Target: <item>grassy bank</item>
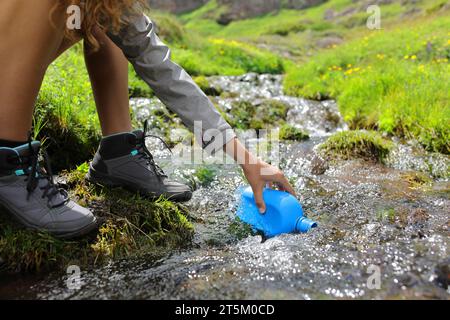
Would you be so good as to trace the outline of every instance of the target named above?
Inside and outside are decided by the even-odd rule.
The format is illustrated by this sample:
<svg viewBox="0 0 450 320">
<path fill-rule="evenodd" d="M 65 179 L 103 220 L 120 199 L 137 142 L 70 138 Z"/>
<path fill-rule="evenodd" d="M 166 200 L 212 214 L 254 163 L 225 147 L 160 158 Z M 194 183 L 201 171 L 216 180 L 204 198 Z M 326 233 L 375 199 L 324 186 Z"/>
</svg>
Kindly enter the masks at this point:
<svg viewBox="0 0 450 320">
<path fill-rule="evenodd" d="M 331 0 L 319 6 L 300 11 L 285 10 L 250 19 L 235 21 L 225 27 L 215 21 L 224 8 L 220 8 L 214 0 L 198 10 L 181 16 L 188 31 L 212 38 L 220 37 L 228 41 L 241 41 L 267 49 L 289 58 L 284 86 L 287 94 L 315 99 L 336 98 L 342 113 L 352 129 L 366 129 L 375 130 L 402 137 L 418 139 L 427 150 L 449 154 L 450 150 L 450 82 L 449 61 L 450 55 L 449 2 L 442 0 L 418 1 L 410 2 L 395 0 L 379 4 L 381 11 L 382 30 L 370 30 L 365 26 L 369 16 L 363 3 L 350 0 Z"/>
<path fill-rule="evenodd" d="M 398 136 L 418 139 L 428 150 L 446 153 L 450 153 L 450 35 L 449 30 L 450 18 L 445 16 L 424 19 L 420 30 L 411 23 L 394 26 L 389 30 L 370 32 L 365 36 L 320 53 L 306 63 L 289 71 L 285 80 L 285 89 L 288 94 L 316 99 L 335 98 L 346 121 L 355 129 L 374 129 Z"/>
<path fill-rule="evenodd" d="M 43 271 L 51 269 L 64 269 L 70 264 L 82 266 L 90 266 L 102 264 L 112 259 L 116 260 L 121 258 L 155 254 L 174 248 L 188 245 L 193 232 L 192 224 L 187 220 L 187 214 L 181 207 L 163 199 L 154 202 L 120 189 L 110 190 L 85 184 L 84 178 L 87 168 L 86 164 L 71 172 L 64 174 L 65 186 L 70 189 L 71 196 L 81 204 L 90 208 L 100 221 L 97 234 L 94 232 L 91 238 L 73 241 L 65 241 L 56 239 L 45 233 L 26 230 L 19 226 L 12 223 L 9 216 L 0 211 L 0 257 L 4 260 L 3 271 L 12 272 L 30 272 Z"/>
</svg>

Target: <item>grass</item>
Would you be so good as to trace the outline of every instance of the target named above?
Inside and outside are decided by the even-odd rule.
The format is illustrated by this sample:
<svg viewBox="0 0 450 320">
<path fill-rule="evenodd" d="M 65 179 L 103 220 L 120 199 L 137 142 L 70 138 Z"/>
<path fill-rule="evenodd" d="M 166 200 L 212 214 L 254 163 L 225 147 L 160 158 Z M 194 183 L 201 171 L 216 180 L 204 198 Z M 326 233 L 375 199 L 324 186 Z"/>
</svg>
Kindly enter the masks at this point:
<svg viewBox="0 0 450 320">
<path fill-rule="evenodd" d="M 424 25 L 419 29 L 402 25 L 390 30 L 373 32 L 339 47 L 322 52 L 303 65 L 289 70 L 284 83 L 287 94 L 317 99 L 336 98 L 345 119 L 353 129 L 374 129 L 390 134 L 419 140 L 427 150 L 450 154 L 450 34 L 446 28 L 450 22 L 450 17 L 440 17 L 432 20 L 424 20 Z"/>
<path fill-rule="evenodd" d="M 232 109 L 226 114 L 222 112 L 224 116 L 232 126 L 237 129 L 244 130 L 253 129 L 258 130 L 271 128 L 282 124 L 285 122 L 289 108 L 287 104 L 276 100 L 266 99 L 261 102 L 257 105 L 255 105 L 251 102 L 247 101 L 241 101 L 235 102 Z"/>
<path fill-rule="evenodd" d="M 151 11 L 149 14 L 156 23 L 158 33 L 165 42 L 169 43 L 173 53 L 174 60 L 187 70 L 192 76 L 207 75 L 237 75 L 248 72 L 267 73 L 280 73 L 284 71 L 284 65 L 282 59 L 266 50 L 261 50 L 254 46 L 246 43 L 233 40 L 228 40 L 217 37 L 208 39 L 192 31 L 182 24 L 178 18 L 166 13 Z"/>
<path fill-rule="evenodd" d="M 90 83 L 84 63 L 82 46 L 78 45 L 64 55 L 49 67 L 36 104 L 34 137 L 44 142 L 50 154 L 54 155 L 52 165 L 57 170 L 73 168 L 77 165 L 89 159 L 95 151 L 100 138 L 99 125 Z"/>
<path fill-rule="evenodd" d="M 356 158 L 381 162 L 385 159 L 393 148 L 393 143 L 383 138 L 379 133 L 372 131 L 346 131 L 337 133 L 332 136 L 325 142 L 318 147 L 321 154 L 328 158 L 348 160 Z"/>
<path fill-rule="evenodd" d="M 11 223 L 9 217 L 0 214 L 0 255 L 4 261 L 8 272 L 32 272 L 66 268 L 69 263 L 82 266 L 100 264 L 127 257 L 145 255 L 187 245 L 193 233 L 193 227 L 187 218 L 187 214 L 182 207 L 161 198 L 156 203 L 121 189 L 109 190 L 96 186 L 87 185 L 84 181 L 84 176 L 88 167 L 86 163 L 77 169 L 65 175 L 72 198 L 77 199 L 80 204 L 89 207 L 102 221 L 97 235 L 93 238 L 74 241 L 65 241 L 57 239 L 46 233 L 26 230 Z"/>
<path fill-rule="evenodd" d="M 420 1 L 409 3 L 396 0 L 386 4 L 380 4 L 382 16 L 382 30 L 371 31 L 366 28 L 367 14 L 363 5 L 349 0 L 334 0 L 306 10 L 282 10 L 276 14 L 271 13 L 259 17 L 232 22 L 225 27 L 216 22 L 218 11 L 227 9 L 219 6 L 214 0 L 198 10 L 181 16 L 187 30 L 210 39 L 222 38 L 224 42 L 236 41 L 271 49 L 275 53 L 290 56 L 294 63 L 284 60 L 284 68 L 287 74 L 284 85 L 287 94 L 321 100 L 331 98 L 337 99 L 342 113 L 352 128 L 375 130 L 402 137 L 417 139 L 428 150 L 449 154 L 450 150 L 450 84 L 449 60 L 450 56 L 449 11 L 441 12 L 448 1 L 440 0 Z M 319 41 L 330 38 L 343 40 L 343 45 L 331 43 L 328 47 L 319 46 Z M 323 18 L 330 11 L 338 14 L 327 21 Z"/>
<path fill-rule="evenodd" d="M 285 124 L 280 128 L 279 135 L 280 140 L 289 141 L 301 141 L 309 139 L 309 134 L 304 131 L 298 128 L 288 124 Z"/>
</svg>

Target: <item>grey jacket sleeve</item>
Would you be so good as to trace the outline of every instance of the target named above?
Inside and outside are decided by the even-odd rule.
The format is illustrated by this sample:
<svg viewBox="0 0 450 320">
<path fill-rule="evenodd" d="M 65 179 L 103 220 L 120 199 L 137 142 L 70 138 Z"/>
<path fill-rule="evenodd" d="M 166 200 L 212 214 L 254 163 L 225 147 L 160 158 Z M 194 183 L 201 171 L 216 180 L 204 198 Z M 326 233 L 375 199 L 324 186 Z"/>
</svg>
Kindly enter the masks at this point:
<svg viewBox="0 0 450 320">
<path fill-rule="evenodd" d="M 135 15 L 126 18 L 127 23 L 118 34 L 112 34 L 108 35 L 122 50 L 135 69 L 137 74 L 152 88 L 156 95 L 167 107 L 178 115 L 189 129 L 194 130 L 194 124 L 200 122 L 202 127 L 202 137 L 196 136 L 198 141 L 202 141 L 203 147 L 212 153 L 220 150 L 227 143 L 234 138 L 235 134 L 230 126 L 223 118 L 206 95 L 202 91 L 184 69 L 171 60 L 171 51 L 159 38 L 155 32 L 155 27 L 151 20 L 145 15 Z M 196 128 L 194 132 L 201 133 Z"/>
</svg>

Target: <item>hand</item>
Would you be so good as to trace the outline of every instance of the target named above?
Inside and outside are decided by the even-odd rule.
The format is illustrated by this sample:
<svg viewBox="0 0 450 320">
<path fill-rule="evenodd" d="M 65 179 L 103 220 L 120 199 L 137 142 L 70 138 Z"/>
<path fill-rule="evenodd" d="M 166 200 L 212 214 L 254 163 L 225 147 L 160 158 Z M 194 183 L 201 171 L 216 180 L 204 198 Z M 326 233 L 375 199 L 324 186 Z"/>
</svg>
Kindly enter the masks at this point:
<svg viewBox="0 0 450 320">
<path fill-rule="evenodd" d="M 266 212 L 266 206 L 263 197 L 263 191 L 266 186 L 273 188 L 276 184 L 280 190 L 288 192 L 294 196 L 296 196 L 295 192 L 285 176 L 279 169 L 264 162 L 260 160 L 255 160 L 256 164 L 246 164 L 242 165 L 243 170 L 245 175 L 253 190 L 256 204 L 259 209 L 260 213 L 263 214 Z"/>
<path fill-rule="evenodd" d="M 224 147 L 226 152 L 236 160 L 242 167 L 245 175 L 253 190 L 256 204 L 261 214 L 266 213 L 266 206 L 263 197 L 263 191 L 266 186 L 273 188 L 275 183 L 281 191 L 286 191 L 295 196 L 296 195 L 294 190 L 282 172 L 278 169 L 264 162 L 257 158 L 248 151 L 237 138 L 232 140 Z"/>
</svg>

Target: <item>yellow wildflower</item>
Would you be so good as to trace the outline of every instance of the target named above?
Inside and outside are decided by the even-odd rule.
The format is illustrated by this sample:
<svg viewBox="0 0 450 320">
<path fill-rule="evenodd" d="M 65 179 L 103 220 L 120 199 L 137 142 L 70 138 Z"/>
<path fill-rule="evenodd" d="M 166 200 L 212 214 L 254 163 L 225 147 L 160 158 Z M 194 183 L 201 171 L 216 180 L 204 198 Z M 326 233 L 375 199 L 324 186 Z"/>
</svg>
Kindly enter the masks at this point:
<svg viewBox="0 0 450 320">
<path fill-rule="evenodd" d="M 416 60 L 417 58 L 417 56 L 416 55 L 412 55 L 411 58 L 411 60 Z"/>
<path fill-rule="evenodd" d="M 408 60 L 409 59 L 409 55 L 407 55 L 403 57 L 405 58 L 403 59 Z"/>
</svg>

